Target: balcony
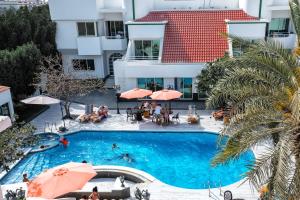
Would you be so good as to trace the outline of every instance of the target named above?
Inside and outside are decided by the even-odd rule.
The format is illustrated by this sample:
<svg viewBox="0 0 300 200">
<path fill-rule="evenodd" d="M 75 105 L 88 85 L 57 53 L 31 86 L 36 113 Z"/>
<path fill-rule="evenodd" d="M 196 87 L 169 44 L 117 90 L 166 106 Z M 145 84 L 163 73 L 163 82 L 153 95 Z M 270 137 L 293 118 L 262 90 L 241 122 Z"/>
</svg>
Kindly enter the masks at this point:
<svg viewBox="0 0 300 200">
<path fill-rule="evenodd" d="M 274 41 L 279 42 L 283 45 L 284 48 L 289 49 L 293 49 L 295 47 L 296 43 L 296 34 L 286 33 L 273 33 L 273 34 L 269 36 L 269 39 Z"/>
<path fill-rule="evenodd" d="M 127 46 L 127 39 L 123 37 L 119 36 L 103 36 L 101 37 L 102 43 L 102 49 L 105 50 L 126 50 Z"/>
<path fill-rule="evenodd" d="M 101 55 L 102 53 L 101 42 L 101 38 L 99 37 L 78 37 L 77 39 L 78 55 Z"/>
<path fill-rule="evenodd" d="M 149 57 L 141 56 L 128 56 L 127 59 L 129 61 L 158 61 L 159 59 L 159 57 L 157 56 L 147 56 Z"/>
</svg>

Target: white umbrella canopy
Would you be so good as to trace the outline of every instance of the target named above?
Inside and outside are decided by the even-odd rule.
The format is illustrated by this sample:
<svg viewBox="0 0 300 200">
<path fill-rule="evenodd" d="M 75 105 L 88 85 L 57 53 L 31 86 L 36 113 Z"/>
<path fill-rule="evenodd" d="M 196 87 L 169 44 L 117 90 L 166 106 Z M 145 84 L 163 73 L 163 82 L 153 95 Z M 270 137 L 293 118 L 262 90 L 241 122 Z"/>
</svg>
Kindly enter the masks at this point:
<svg viewBox="0 0 300 200">
<path fill-rule="evenodd" d="M 10 117 L 6 116 L 0 116 L 0 132 L 4 131 L 5 130 L 11 126 L 12 126 L 12 123 Z"/>
<path fill-rule="evenodd" d="M 60 103 L 60 100 L 58 99 L 43 95 L 41 95 L 37 96 L 31 97 L 20 101 L 26 104 L 44 105 L 46 105 L 56 104 Z"/>
</svg>

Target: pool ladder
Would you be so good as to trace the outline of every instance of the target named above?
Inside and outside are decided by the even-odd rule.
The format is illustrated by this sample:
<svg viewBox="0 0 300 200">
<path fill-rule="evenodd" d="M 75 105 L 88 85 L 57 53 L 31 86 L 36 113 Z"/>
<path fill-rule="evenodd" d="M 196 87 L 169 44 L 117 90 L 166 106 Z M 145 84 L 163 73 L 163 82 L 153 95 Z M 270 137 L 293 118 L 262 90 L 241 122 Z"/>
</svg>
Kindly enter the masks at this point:
<svg viewBox="0 0 300 200">
<path fill-rule="evenodd" d="M 221 180 L 219 180 L 219 185 L 217 185 L 217 183 L 214 184 L 217 189 L 218 187 L 219 191 L 219 196 L 212 192 L 211 189 L 211 184 L 209 180 L 208 182 L 208 186 L 209 198 L 217 200 L 220 200 L 220 197 L 224 196 L 223 195 Z"/>
</svg>

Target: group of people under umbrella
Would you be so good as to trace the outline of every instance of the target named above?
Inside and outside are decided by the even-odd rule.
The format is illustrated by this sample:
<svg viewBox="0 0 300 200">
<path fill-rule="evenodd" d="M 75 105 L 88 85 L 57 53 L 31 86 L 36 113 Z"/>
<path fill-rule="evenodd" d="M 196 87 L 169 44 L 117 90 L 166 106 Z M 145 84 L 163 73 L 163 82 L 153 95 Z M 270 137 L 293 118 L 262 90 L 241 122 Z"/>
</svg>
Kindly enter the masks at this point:
<svg viewBox="0 0 300 200">
<path fill-rule="evenodd" d="M 179 99 L 182 95 L 182 93 L 178 91 L 174 90 L 168 90 L 166 89 L 154 92 L 153 91 L 144 89 L 137 88 L 121 93 L 120 98 L 129 99 L 142 99 L 148 97 L 150 97 L 153 102 L 149 103 L 148 104 L 147 98 L 141 106 L 137 106 L 132 109 L 133 108 L 127 108 L 127 118 L 131 117 L 132 118 L 138 121 L 143 120 L 142 115 L 146 118 L 149 118 L 151 114 L 152 116 L 152 121 L 160 124 L 165 123 L 163 124 L 168 124 L 170 121 L 170 114 L 172 114 L 173 113 L 171 109 L 170 101 L 175 99 Z M 169 106 L 161 107 L 161 105 L 156 103 L 156 101 L 169 101 Z"/>
</svg>

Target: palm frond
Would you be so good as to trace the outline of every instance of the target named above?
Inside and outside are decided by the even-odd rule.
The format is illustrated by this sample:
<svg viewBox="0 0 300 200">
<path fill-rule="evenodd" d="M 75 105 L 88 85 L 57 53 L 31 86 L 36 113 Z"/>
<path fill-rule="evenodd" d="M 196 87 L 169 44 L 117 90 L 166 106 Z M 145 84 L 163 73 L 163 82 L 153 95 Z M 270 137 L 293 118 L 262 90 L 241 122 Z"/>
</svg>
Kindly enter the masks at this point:
<svg viewBox="0 0 300 200">
<path fill-rule="evenodd" d="M 298 0 L 290 0 L 289 3 L 290 8 L 293 21 L 296 33 L 297 33 L 298 38 L 300 38 L 300 6 Z"/>
</svg>

